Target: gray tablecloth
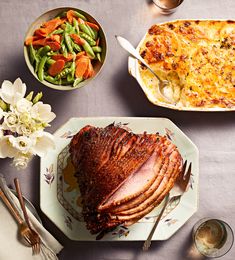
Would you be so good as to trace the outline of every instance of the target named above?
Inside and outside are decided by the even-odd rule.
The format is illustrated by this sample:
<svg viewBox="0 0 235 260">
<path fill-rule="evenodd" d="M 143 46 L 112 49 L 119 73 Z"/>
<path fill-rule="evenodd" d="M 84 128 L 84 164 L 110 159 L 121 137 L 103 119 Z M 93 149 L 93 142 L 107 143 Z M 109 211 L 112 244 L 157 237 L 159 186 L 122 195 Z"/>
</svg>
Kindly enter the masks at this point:
<svg viewBox="0 0 235 260">
<path fill-rule="evenodd" d="M 105 242 L 97 243 L 75 242 L 69 240 L 41 213 L 42 218 L 47 228 L 66 247 L 58 257 L 62 260 L 84 259 L 95 260 L 124 260 L 170 259 L 174 260 L 193 259 L 187 256 L 187 251 L 189 247 L 192 227 L 197 220 L 206 216 L 221 218 L 228 222 L 235 229 L 235 146 L 234 142 L 235 134 L 235 126 L 234 113 L 191 113 L 174 111 L 157 107 L 151 104 L 146 98 L 136 81 L 129 76 L 127 70 L 127 53 L 120 48 L 116 42 L 114 34 L 122 35 L 130 39 L 133 44 L 137 44 L 151 25 L 155 23 L 182 18 L 217 18 L 234 19 L 235 1 L 231 0 L 185 0 L 177 12 L 169 16 L 161 16 L 148 0 L 84 0 L 76 1 L 52 0 L 48 1 L 42 0 L 33 1 L 29 0 L 0 0 L 0 83 L 5 79 L 13 80 L 20 76 L 31 90 L 44 91 L 44 101 L 50 103 L 57 116 L 52 125 L 50 132 L 54 131 L 71 117 L 82 116 L 139 116 L 168 117 L 186 133 L 198 147 L 200 152 L 200 204 L 198 212 L 170 239 L 164 242 L 154 242 L 150 250 L 146 253 L 141 252 L 142 242 Z M 71 6 L 81 8 L 94 15 L 102 24 L 108 38 L 108 54 L 106 62 L 101 74 L 86 87 L 76 91 L 68 92 L 60 92 L 45 88 L 31 75 L 25 64 L 23 54 L 23 42 L 25 33 L 28 27 L 39 15 L 47 10 L 62 6 Z M 39 159 L 34 157 L 27 170 L 18 172 L 10 166 L 10 160 L 0 160 L 0 170 L 6 177 L 9 184 L 11 184 L 15 176 L 19 176 L 23 191 L 39 209 Z M 231 251 L 221 259 L 232 260 L 235 256 L 235 246 Z"/>
</svg>

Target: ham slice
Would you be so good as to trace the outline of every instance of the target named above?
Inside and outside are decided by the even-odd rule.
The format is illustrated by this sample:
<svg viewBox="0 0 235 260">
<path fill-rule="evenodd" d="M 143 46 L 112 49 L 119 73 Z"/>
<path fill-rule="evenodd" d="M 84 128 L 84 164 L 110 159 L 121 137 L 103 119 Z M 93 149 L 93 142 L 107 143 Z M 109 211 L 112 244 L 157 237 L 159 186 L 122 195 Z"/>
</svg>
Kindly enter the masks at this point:
<svg viewBox="0 0 235 260">
<path fill-rule="evenodd" d="M 92 234 L 96 234 L 100 232 L 106 232 L 121 224 L 127 225 L 135 222 L 153 209 L 157 205 L 159 204 L 172 187 L 176 178 L 181 170 L 182 159 L 175 145 L 168 139 L 157 134 L 135 134 L 126 130 L 119 125 L 112 124 L 104 128 L 99 128 L 91 126 L 86 126 L 79 131 L 72 139 L 70 145 L 71 160 L 76 170 L 76 174 L 82 198 L 83 209 L 82 211 L 86 225 Z"/>
</svg>

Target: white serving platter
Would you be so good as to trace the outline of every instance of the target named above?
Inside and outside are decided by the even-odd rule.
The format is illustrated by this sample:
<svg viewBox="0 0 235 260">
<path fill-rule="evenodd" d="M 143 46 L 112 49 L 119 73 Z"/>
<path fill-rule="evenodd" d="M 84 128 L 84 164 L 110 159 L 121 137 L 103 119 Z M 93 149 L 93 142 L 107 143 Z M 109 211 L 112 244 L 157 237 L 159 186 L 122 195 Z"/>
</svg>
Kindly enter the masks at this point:
<svg viewBox="0 0 235 260">
<path fill-rule="evenodd" d="M 66 166 L 69 155 L 69 151 L 68 146 L 72 138 L 80 129 L 88 124 L 99 127 L 104 127 L 114 122 L 121 124 L 135 133 L 142 133 L 146 130 L 149 134 L 158 132 L 162 135 L 166 135 L 178 148 L 184 160 L 188 159 L 188 162 L 192 162 L 192 173 L 189 186 L 187 191 L 179 200 L 173 201 L 168 205 L 157 230 L 154 235 L 153 240 L 166 240 L 182 227 L 187 220 L 197 211 L 199 192 L 198 186 L 199 176 L 199 153 L 197 148 L 187 136 L 171 121 L 165 118 L 147 118 L 125 117 L 98 117 L 96 118 L 72 118 L 57 130 L 55 134 L 56 142 L 56 146 L 55 150 L 49 152 L 45 157 L 41 159 L 40 180 L 40 205 L 42 210 L 53 223 L 68 237 L 73 240 L 84 241 L 94 241 L 97 235 L 91 235 L 86 227 L 81 214 L 81 208 L 77 204 L 77 200 L 79 196 L 79 189 L 68 191 L 68 185 L 65 183 L 62 171 Z M 103 237 L 102 241 L 137 241 L 146 239 L 162 206 L 160 205 L 137 223 L 129 227 L 120 226 L 116 229 Z"/>
</svg>

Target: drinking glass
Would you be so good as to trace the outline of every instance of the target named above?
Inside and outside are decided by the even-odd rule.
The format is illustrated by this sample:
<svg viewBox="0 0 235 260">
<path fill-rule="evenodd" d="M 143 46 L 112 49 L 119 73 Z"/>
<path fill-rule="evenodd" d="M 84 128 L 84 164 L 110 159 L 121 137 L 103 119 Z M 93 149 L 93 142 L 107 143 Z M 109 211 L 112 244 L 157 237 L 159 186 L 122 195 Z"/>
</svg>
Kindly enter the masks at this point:
<svg viewBox="0 0 235 260">
<path fill-rule="evenodd" d="M 195 246 L 200 253 L 204 256 L 211 258 L 217 258 L 222 256 L 226 254 L 231 248 L 233 244 L 234 238 L 233 232 L 231 228 L 228 224 L 221 220 L 217 219 L 204 218 L 196 223 L 193 229 L 193 239 Z"/>
<path fill-rule="evenodd" d="M 177 7 L 184 1 L 182 0 L 153 0 L 154 4 L 159 8 L 161 13 L 166 14 L 170 14 L 176 11 Z"/>
</svg>

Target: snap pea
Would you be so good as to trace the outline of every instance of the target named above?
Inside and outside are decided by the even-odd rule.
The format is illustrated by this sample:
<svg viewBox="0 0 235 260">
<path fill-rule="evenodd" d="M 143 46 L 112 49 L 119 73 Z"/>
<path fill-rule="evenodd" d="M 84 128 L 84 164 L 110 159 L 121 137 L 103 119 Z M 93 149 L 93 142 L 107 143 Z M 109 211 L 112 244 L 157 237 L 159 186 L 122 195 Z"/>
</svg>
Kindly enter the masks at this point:
<svg viewBox="0 0 235 260">
<path fill-rule="evenodd" d="M 34 49 L 32 44 L 30 44 L 28 48 L 29 52 L 29 57 L 31 64 L 33 64 L 36 58 L 36 53 L 35 49 Z"/>
<path fill-rule="evenodd" d="M 51 49 L 50 46 L 46 45 L 47 46 L 42 47 L 38 50 L 37 55 L 41 56 L 42 57 L 46 55 Z"/>
<path fill-rule="evenodd" d="M 92 49 L 92 48 L 86 40 L 85 39 L 83 44 L 84 45 L 82 45 L 85 51 L 90 58 L 94 59 L 95 57 L 95 55 Z"/>
<path fill-rule="evenodd" d="M 56 77 L 57 80 L 62 78 L 66 76 L 70 73 L 71 73 L 71 68 L 64 68 L 66 69 L 62 69 L 64 70 L 60 72 Z"/>
<path fill-rule="evenodd" d="M 50 51 L 47 53 L 47 56 L 53 56 L 57 54 L 58 54 L 58 52 Z"/>
<path fill-rule="evenodd" d="M 79 31 L 79 26 L 78 22 L 74 17 L 73 19 L 73 23 L 75 30 L 75 31 L 78 35 Z"/>
<path fill-rule="evenodd" d="M 64 68 L 70 68 L 72 64 L 72 62 L 68 62 L 66 63 Z"/>
<path fill-rule="evenodd" d="M 98 52 L 102 52 L 102 48 L 99 46 L 95 46 L 91 48 L 93 49 L 92 50 L 97 53 Z"/>
<path fill-rule="evenodd" d="M 95 40 L 95 34 L 92 29 L 89 25 L 86 25 L 86 26 L 90 33 L 90 36 L 93 37 L 91 38 Z"/>
<path fill-rule="evenodd" d="M 82 14 L 77 11 L 74 10 L 74 14 L 79 18 L 84 19 L 82 20 L 87 21 L 87 18 Z"/>
<path fill-rule="evenodd" d="M 94 40 L 97 40 L 98 36 L 98 32 L 94 29 L 90 27 L 94 34 Z"/>
<path fill-rule="evenodd" d="M 79 26 L 82 31 L 83 32 L 90 36 L 92 39 L 92 36 L 89 29 L 88 28 L 86 24 L 79 24 Z"/>
<path fill-rule="evenodd" d="M 44 77 L 45 80 L 53 84 L 59 85 L 61 82 L 61 81 L 56 80 L 54 77 L 47 75 Z"/>
<path fill-rule="evenodd" d="M 101 57 L 100 53 L 96 53 L 97 60 L 98 59 L 101 63 Z"/>
<path fill-rule="evenodd" d="M 75 61 L 73 61 L 71 67 L 70 66 L 71 71 L 72 72 L 67 75 L 67 80 L 70 82 L 74 81 L 75 70 L 76 66 Z"/>
<path fill-rule="evenodd" d="M 39 66 L 41 58 L 40 56 L 36 55 L 35 60 L 35 73 L 39 72 L 38 71 Z"/>
<path fill-rule="evenodd" d="M 67 50 L 67 49 L 64 43 L 61 43 L 61 47 L 62 53 L 66 58 L 68 53 Z"/>
<path fill-rule="evenodd" d="M 84 80 L 83 79 L 82 77 L 78 77 L 80 78 L 76 78 L 73 84 L 73 87 L 75 87 Z"/>
<path fill-rule="evenodd" d="M 73 48 L 71 44 L 71 39 L 68 33 L 66 32 L 65 31 L 64 36 L 65 42 L 67 47 L 69 51 L 69 52 L 73 52 Z"/>
<path fill-rule="evenodd" d="M 65 31 L 62 29 L 57 29 L 55 30 L 48 35 L 49 36 L 53 35 L 54 34 L 61 34 Z"/>
<path fill-rule="evenodd" d="M 73 42 L 72 41 L 72 46 L 75 51 L 80 52 L 81 52 L 81 47 L 77 44 Z"/>
<path fill-rule="evenodd" d="M 48 58 L 46 62 L 46 64 L 50 66 L 51 65 L 55 63 L 56 61 L 52 59 Z"/>
<path fill-rule="evenodd" d="M 75 29 L 74 28 L 71 24 L 67 22 L 64 29 L 65 31 L 66 32 L 70 34 L 71 33 L 75 33 Z"/>
<path fill-rule="evenodd" d="M 47 60 L 47 56 L 43 56 L 39 64 L 38 69 L 38 77 L 40 81 L 43 81 L 44 77 L 44 67 Z"/>
<path fill-rule="evenodd" d="M 82 32 L 78 34 L 80 35 L 80 36 L 88 42 L 91 46 L 95 46 L 96 45 L 96 41 L 93 40 L 92 37 L 91 37 L 87 34 L 83 32 Z"/>
</svg>

